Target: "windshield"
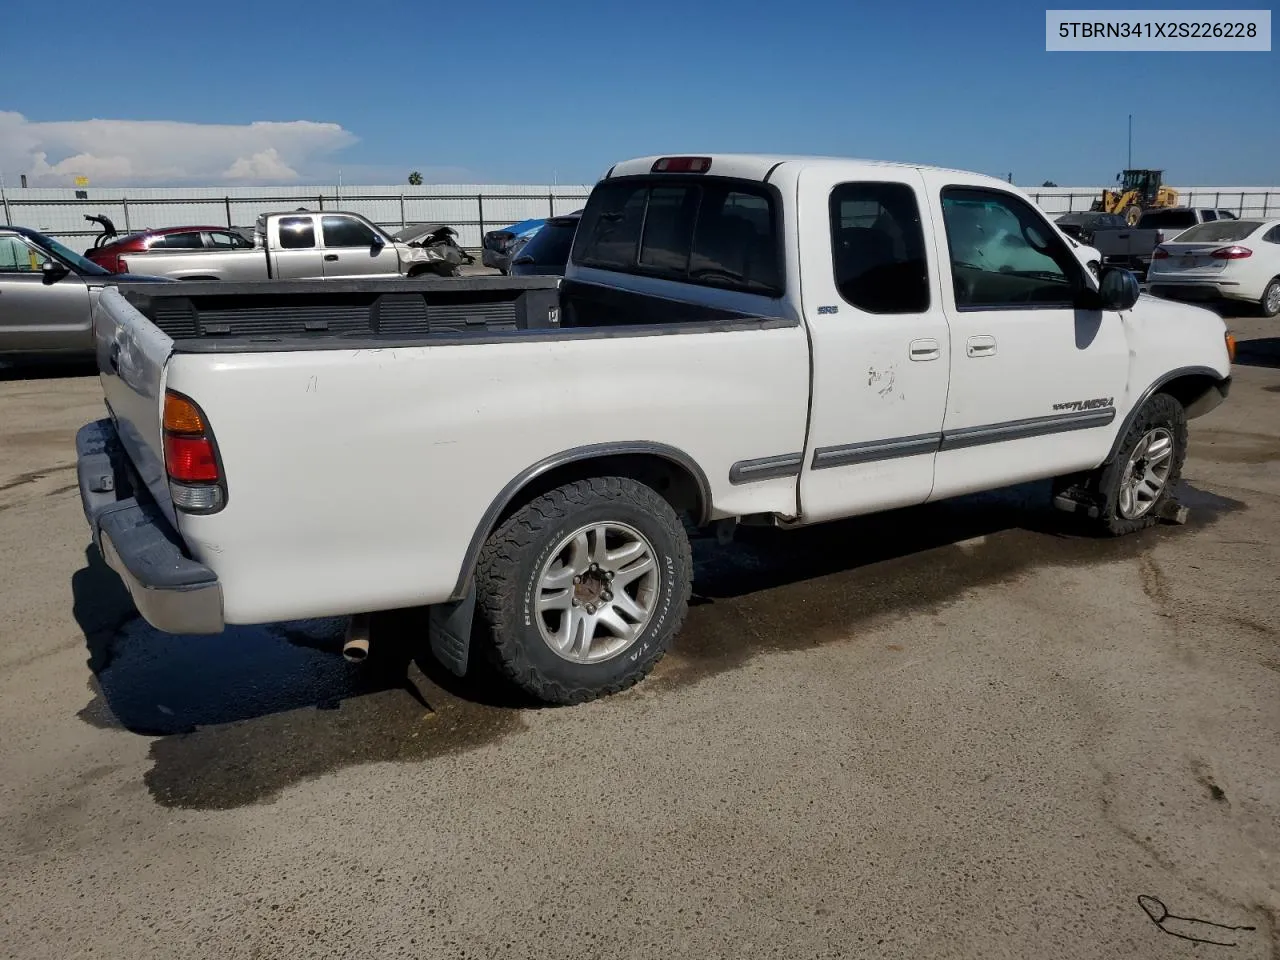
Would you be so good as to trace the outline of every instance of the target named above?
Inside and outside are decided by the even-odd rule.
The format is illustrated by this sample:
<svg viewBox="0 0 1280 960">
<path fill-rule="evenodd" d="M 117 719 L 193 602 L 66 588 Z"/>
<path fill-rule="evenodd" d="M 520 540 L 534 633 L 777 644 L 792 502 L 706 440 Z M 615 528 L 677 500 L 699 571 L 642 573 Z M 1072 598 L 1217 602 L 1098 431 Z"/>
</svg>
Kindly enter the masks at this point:
<svg viewBox="0 0 1280 960">
<path fill-rule="evenodd" d="M 109 271 L 90 261 L 56 241 L 46 236 L 33 233 L 30 238 L 70 265 L 79 273 L 86 275 L 102 276 L 111 275 Z"/>
<path fill-rule="evenodd" d="M 1243 240 L 1261 226 L 1262 221 L 1236 220 L 1205 222 L 1185 231 L 1175 238 L 1177 242 L 1231 242 Z"/>
</svg>

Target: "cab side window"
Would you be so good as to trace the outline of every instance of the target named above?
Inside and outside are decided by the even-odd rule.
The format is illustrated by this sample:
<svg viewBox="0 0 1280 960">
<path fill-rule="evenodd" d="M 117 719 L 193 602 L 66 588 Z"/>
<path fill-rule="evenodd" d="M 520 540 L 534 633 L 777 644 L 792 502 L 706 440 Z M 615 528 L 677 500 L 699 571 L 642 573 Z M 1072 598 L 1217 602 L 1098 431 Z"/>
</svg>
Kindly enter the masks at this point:
<svg viewBox="0 0 1280 960">
<path fill-rule="evenodd" d="M 912 314 L 926 311 L 930 303 L 929 281 L 923 230 L 915 191 L 907 183 L 842 183 L 833 189 L 829 203 L 834 279 L 842 299 L 858 309 L 877 314 Z"/>
<path fill-rule="evenodd" d="M 322 229 L 325 248 L 371 248 L 375 241 L 375 235 L 369 227 L 357 220 L 348 217 L 327 215 L 322 218 Z"/>
<path fill-rule="evenodd" d="M 942 206 L 957 308 L 963 310 L 1073 306 L 1081 280 L 1080 264 L 1029 203 L 1011 194 L 980 188 L 949 187 L 942 191 Z"/>
<path fill-rule="evenodd" d="M 27 274 L 40 272 L 42 264 L 49 258 L 28 245 L 16 236 L 1 236 L 0 241 L 0 273 L 14 273 Z"/>
<path fill-rule="evenodd" d="M 309 249 L 315 247 L 315 232 L 312 217 L 286 217 L 279 220 L 279 235 L 281 249 Z"/>
</svg>

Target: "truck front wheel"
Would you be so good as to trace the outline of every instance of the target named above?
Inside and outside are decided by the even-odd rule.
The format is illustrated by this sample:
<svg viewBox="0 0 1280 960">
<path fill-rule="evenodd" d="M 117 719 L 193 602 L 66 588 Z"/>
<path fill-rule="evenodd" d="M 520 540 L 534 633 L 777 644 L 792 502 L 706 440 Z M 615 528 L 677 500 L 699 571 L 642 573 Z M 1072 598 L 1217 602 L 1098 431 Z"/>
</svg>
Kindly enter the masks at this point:
<svg viewBox="0 0 1280 960">
<path fill-rule="evenodd" d="M 1091 480 L 1099 510 L 1097 521 L 1103 532 L 1114 536 L 1127 534 L 1155 524 L 1160 518 L 1164 506 L 1173 497 L 1179 481 L 1187 447 L 1187 422 L 1183 406 L 1169 394 L 1157 393 L 1146 401 L 1128 428 L 1114 459 L 1095 473 Z"/>
<path fill-rule="evenodd" d="M 477 570 L 478 613 L 492 635 L 487 650 L 498 669 L 524 691 L 547 703 L 575 704 L 622 690 L 644 678 L 665 652 L 686 615 L 692 580 L 692 557 L 686 533 L 673 507 L 650 487 L 625 477 L 600 477 L 565 484 L 525 504 L 494 531 L 482 550 Z"/>
</svg>

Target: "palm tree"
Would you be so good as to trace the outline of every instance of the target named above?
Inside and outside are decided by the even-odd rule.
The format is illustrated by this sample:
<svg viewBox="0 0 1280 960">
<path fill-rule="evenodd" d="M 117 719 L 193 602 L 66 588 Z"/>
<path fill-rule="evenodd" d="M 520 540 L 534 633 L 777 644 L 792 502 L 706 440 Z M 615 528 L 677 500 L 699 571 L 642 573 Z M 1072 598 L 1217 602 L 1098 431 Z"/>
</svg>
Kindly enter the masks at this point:
<svg viewBox="0 0 1280 960">
<path fill-rule="evenodd" d="M 415 170 L 410 173 L 408 179 L 408 184 L 416 186 L 423 184 L 423 177 L 421 173 Z"/>
</svg>

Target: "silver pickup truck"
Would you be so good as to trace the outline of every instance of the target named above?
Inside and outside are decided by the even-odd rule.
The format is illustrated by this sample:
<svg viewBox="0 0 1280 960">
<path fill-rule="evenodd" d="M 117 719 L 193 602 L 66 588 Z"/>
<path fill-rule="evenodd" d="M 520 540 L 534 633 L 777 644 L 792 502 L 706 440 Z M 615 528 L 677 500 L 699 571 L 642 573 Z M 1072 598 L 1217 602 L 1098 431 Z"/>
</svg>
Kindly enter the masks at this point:
<svg viewBox="0 0 1280 960">
<path fill-rule="evenodd" d="M 312 212 L 271 213 L 258 218 L 253 248 L 201 249 L 158 248 L 120 255 L 127 272 L 169 277 L 178 280 L 216 280 L 235 281 L 321 279 L 366 279 L 424 275 L 455 276 L 459 265 L 472 259 L 458 246 L 454 229 L 444 224 L 415 224 L 391 235 L 359 214 L 338 211 Z"/>
</svg>

